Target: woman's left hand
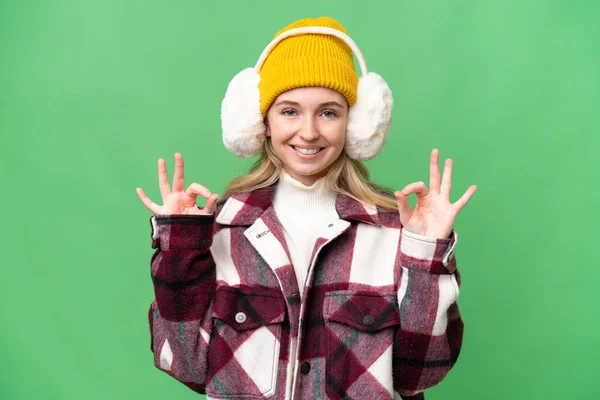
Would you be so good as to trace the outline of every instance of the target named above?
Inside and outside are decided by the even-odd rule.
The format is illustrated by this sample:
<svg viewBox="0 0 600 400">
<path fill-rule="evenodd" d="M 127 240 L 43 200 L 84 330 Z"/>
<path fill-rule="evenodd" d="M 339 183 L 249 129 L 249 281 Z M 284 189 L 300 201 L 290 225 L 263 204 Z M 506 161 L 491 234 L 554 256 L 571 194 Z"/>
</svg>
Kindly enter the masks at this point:
<svg viewBox="0 0 600 400">
<path fill-rule="evenodd" d="M 401 222 L 405 229 L 414 233 L 433 238 L 448 238 L 452 231 L 456 217 L 470 199 L 478 187 L 472 184 L 457 202 L 450 203 L 451 178 L 452 174 L 452 159 L 446 159 L 444 167 L 442 180 L 440 185 L 440 172 L 438 162 L 439 150 L 434 148 L 431 153 L 430 164 L 430 186 L 428 190 L 424 182 L 415 182 L 408 185 L 403 189 L 394 193 L 397 200 Z M 417 194 L 417 202 L 413 210 L 405 197 L 413 193 Z"/>
</svg>

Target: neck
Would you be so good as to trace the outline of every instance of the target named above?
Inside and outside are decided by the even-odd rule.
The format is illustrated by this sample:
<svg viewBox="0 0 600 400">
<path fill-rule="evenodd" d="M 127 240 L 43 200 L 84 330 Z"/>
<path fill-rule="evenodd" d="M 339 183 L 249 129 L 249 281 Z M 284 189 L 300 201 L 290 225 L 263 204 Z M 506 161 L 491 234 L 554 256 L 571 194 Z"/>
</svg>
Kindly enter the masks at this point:
<svg viewBox="0 0 600 400">
<path fill-rule="evenodd" d="M 307 176 L 303 175 L 298 175 L 291 173 L 291 174 L 284 169 L 284 173 L 288 175 L 290 177 L 306 186 L 310 186 L 314 185 L 317 181 L 325 177 L 327 173 L 327 170 L 321 171 L 321 173 L 314 175 Z"/>
<path fill-rule="evenodd" d="M 273 202 L 276 210 L 290 210 L 298 215 L 308 218 L 319 218 L 328 210 L 335 210 L 335 204 L 336 194 L 332 190 L 327 188 L 325 184 L 326 177 L 322 177 L 313 182 L 311 185 L 307 185 L 295 179 L 284 171 L 277 186 L 274 196 Z"/>
</svg>

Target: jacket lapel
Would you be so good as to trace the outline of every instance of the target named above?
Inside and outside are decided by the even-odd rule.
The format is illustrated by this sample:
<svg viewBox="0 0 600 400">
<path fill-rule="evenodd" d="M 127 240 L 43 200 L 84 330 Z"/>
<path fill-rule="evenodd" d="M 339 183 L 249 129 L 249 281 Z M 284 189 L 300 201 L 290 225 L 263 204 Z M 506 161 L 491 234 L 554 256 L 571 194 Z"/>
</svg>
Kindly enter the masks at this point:
<svg viewBox="0 0 600 400">
<path fill-rule="evenodd" d="M 275 274 L 285 297 L 295 303 L 299 291 L 296 276 L 291 262 L 288 248 L 281 225 L 277 218 L 271 202 L 274 187 L 257 190 L 247 194 L 233 195 L 227 200 L 217 218 L 216 222 L 223 225 L 240 226 L 249 226 L 243 234 Z M 297 314 L 297 310 L 293 310 L 293 314 Z"/>
<path fill-rule="evenodd" d="M 245 194 L 231 196 L 224 205 L 216 220 L 219 224 L 239 226 L 250 226 L 243 232 L 246 237 L 261 256 L 274 271 L 287 265 L 291 265 L 289 253 L 283 232 L 272 205 L 272 198 L 275 187 L 268 187 Z"/>
<path fill-rule="evenodd" d="M 374 205 L 361 202 L 353 198 L 343 194 L 337 194 L 336 199 L 336 209 L 340 218 L 349 221 L 354 221 L 361 222 L 377 226 L 381 226 L 381 223 L 377 209 Z"/>
<path fill-rule="evenodd" d="M 228 198 L 217 218 L 217 223 L 228 225 L 242 225 L 250 226 L 270 208 L 272 208 L 272 198 L 275 190 L 275 186 L 271 186 L 243 194 L 235 194 Z M 346 195 L 338 193 L 336 197 L 336 210 L 340 218 L 349 221 L 354 221 L 361 222 L 377 226 L 382 226 L 377 209 L 373 205 L 361 202 Z"/>
<path fill-rule="evenodd" d="M 277 276 L 286 296 L 296 296 L 298 292 L 298 286 L 282 227 L 276 215 L 272 202 L 275 186 L 271 186 L 243 194 L 235 194 L 228 198 L 215 221 L 221 225 L 248 226 L 244 234 L 251 244 Z M 334 222 L 321 234 L 310 258 L 310 265 L 312 266 L 322 247 L 351 227 L 351 221 L 361 222 L 378 226 L 382 226 L 377 210 L 374 206 L 360 202 L 344 194 L 337 194 L 336 199 L 336 208 L 340 219 Z"/>
<path fill-rule="evenodd" d="M 288 247 L 280 224 L 278 222 L 273 208 L 269 207 L 260 217 L 256 219 L 252 225 L 243 232 L 246 237 L 270 267 L 275 271 L 280 268 L 291 265 Z"/>
</svg>

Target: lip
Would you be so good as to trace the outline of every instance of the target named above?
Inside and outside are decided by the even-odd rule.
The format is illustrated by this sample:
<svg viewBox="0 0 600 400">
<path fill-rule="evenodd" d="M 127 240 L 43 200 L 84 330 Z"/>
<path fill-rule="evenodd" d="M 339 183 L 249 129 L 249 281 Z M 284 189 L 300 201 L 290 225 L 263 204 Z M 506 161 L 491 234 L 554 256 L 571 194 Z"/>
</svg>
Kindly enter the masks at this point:
<svg viewBox="0 0 600 400">
<path fill-rule="evenodd" d="M 290 146 L 295 147 L 299 147 L 307 149 L 320 149 L 325 148 L 322 146 L 313 146 L 315 145 L 310 146 L 300 145 L 296 145 L 290 144 Z"/>
<path fill-rule="evenodd" d="M 314 154 L 308 154 L 310 155 L 303 154 L 294 149 L 294 145 L 289 145 L 291 149 L 295 154 L 297 156 L 303 159 L 310 159 L 315 158 L 320 155 L 324 151 L 322 150 Z M 323 147 L 319 147 L 311 146 L 307 147 L 303 146 L 295 146 L 297 147 L 301 147 L 307 149 L 324 149 Z"/>
</svg>

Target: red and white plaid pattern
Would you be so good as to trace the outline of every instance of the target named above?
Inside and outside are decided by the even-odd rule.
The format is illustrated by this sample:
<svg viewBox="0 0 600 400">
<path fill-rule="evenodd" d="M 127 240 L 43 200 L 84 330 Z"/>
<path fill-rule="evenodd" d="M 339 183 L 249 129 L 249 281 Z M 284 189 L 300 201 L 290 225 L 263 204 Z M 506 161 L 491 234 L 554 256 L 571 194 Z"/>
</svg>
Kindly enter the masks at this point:
<svg viewBox="0 0 600 400">
<path fill-rule="evenodd" d="M 272 205 L 273 188 L 265 188 L 248 194 L 233 196 L 218 205 L 216 216 L 158 215 L 151 217 L 153 255 L 151 261 L 151 274 L 156 294 L 149 311 L 151 342 L 155 365 L 192 389 L 213 399 L 424 399 L 424 390 L 440 382 L 456 362 L 461 348 L 464 325 L 456 302 L 461 279 L 453 256 L 457 238 L 455 231 L 448 239 L 432 239 L 406 231 L 400 224 L 397 212 L 380 212 L 345 195 L 337 195 L 336 206 L 340 219 L 324 225 L 313 250 L 305 288 L 301 298 L 283 232 Z"/>
</svg>

